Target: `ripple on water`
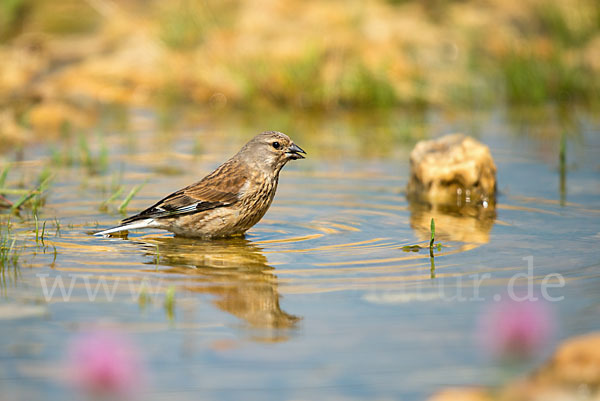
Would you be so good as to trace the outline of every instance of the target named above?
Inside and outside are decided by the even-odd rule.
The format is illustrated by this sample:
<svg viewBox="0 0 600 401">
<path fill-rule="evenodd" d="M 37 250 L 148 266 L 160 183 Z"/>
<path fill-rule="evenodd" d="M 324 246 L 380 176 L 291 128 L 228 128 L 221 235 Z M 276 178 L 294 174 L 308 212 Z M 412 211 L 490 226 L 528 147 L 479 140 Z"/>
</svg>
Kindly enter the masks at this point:
<svg viewBox="0 0 600 401">
<path fill-rule="evenodd" d="M 175 238 L 169 233 L 153 231 L 131 233 L 128 240 L 95 238 L 86 233 L 98 224 L 103 227 L 115 224 L 122 216 L 115 211 L 117 205 L 108 205 L 107 210 L 99 210 L 100 202 L 108 195 L 97 196 L 102 177 L 86 183 L 90 188 L 82 191 L 81 183 L 66 174 L 58 183 L 43 212 L 64 222 L 62 234 L 47 239 L 45 246 L 34 245 L 32 232 L 27 233 L 24 254 L 32 259 L 30 266 L 41 271 L 50 266 L 56 272 L 88 274 L 94 279 L 143 281 L 150 276 L 174 284 L 191 293 L 204 293 L 214 296 L 214 305 L 254 327 L 294 328 L 299 320 L 297 316 L 282 310 L 279 305 L 280 294 L 304 294 L 348 290 L 396 290 L 404 288 L 407 292 L 434 277 L 440 279 L 466 276 L 471 273 L 493 272 L 499 276 L 485 282 L 485 286 L 503 286 L 510 275 L 522 268 L 512 262 L 494 263 L 488 258 L 483 264 L 473 265 L 469 254 L 490 243 L 494 226 L 510 230 L 519 229 L 523 223 L 521 217 L 560 218 L 566 211 L 583 216 L 597 216 L 599 211 L 574 202 L 567 203 L 531 197 L 501 196 L 496 209 L 455 209 L 408 203 L 403 193 L 404 179 L 381 172 L 342 172 L 324 173 L 284 171 L 277 198 L 265 218 L 242 239 L 203 241 Z M 155 184 L 145 186 L 129 207 L 131 214 L 165 195 L 164 188 L 176 189 L 195 179 L 183 174 L 167 178 L 158 176 Z M 436 220 L 436 241 L 444 245 L 435 252 L 435 275 L 428 250 L 431 217 Z M 125 186 L 131 186 L 145 179 L 144 173 L 134 171 L 124 175 Z M 154 164 L 153 158 L 147 155 L 132 161 L 142 166 Z M 424 248 L 417 252 L 403 252 L 405 245 L 419 245 Z M 25 222 L 16 228 L 24 233 L 29 225 Z M 504 244 L 496 242 L 494 246 L 508 253 Z M 397 296 L 398 303 L 412 298 Z M 53 260 L 54 248 L 59 256 Z M 298 188 L 302 188 L 302 196 L 298 196 Z"/>
</svg>

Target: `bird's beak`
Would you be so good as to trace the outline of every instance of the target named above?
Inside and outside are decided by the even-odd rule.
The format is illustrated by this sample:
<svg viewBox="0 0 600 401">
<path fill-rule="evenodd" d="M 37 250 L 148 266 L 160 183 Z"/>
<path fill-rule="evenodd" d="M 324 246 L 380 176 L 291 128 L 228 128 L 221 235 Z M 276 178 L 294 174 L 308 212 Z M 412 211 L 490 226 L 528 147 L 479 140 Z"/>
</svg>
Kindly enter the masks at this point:
<svg viewBox="0 0 600 401">
<path fill-rule="evenodd" d="M 289 147 L 286 153 L 286 156 L 290 159 L 294 160 L 298 159 L 302 159 L 306 158 L 301 154 L 306 154 L 306 153 L 303 149 L 296 145 L 296 144 L 292 143 Z"/>
</svg>

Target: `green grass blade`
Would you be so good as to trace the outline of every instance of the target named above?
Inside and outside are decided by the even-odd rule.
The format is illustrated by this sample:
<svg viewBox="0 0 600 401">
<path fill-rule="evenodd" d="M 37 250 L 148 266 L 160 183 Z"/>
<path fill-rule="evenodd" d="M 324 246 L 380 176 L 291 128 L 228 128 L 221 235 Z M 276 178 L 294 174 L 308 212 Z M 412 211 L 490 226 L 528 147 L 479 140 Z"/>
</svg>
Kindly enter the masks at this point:
<svg viewBox="0 0 600 401">
<path fill-rule="evenodd" d="M 8 166 L 3 169 L 1 174 L 0 175 L 0 187 L 1 189 L 4 185 L 6 181 L 7 176 L 10 169 L 10 167 Z"/>
<path fill-rule="evenodd" d="M 52 175 L 47 175 L 43 180 L 38 186 L 35 190 L 32 190 L 26 193 L 12 206 L 11 210 L 14 211 L 18 209 L 25 203 L 32 198 L 37 194 L 41 194 L 42 191 L 46 189 L 48 184 L 52 177 Z"/>
<path fill-rule="evenodd" d="M 430 226 L 431 232 L 431 238 L 429 246 L 431 252 L 434 243 L 435 237 L 435 223 L 433 218 L 431 218 L 431 222 Z"/>
<path fill-rule="evenodd" d="M 21 198 L 11 207 L 11 210 L 14 211 L 20 208 L 22 205 L 35 196 L 35 193 L 31 192 L 28 193 L 24 194 L 23 194 Z"/>
<path fill-rule="evenodd" d="M 133 198 L 145 184 L 145 182 L 140 184 L 139 184 L 133 188 L 132 189 L 127 196 L 120 205 L 118 209 L 119 213 L 124 213 L 128 205 Z"/>
<path fill-rule="evenodd" d="M 110 197 L 103 202 L 102 205 L 106 205 L 112 202 L 118 198 L 122 193 L 123 191 L 123 186 L 122 188 L 121 186 L 117 188 Z"/>
<path fill-rule="evenodd" d="M 39 242 L 39 223 L 37 214 L 34 214 L 35 226 L 36 244 Z"/>
</svg>

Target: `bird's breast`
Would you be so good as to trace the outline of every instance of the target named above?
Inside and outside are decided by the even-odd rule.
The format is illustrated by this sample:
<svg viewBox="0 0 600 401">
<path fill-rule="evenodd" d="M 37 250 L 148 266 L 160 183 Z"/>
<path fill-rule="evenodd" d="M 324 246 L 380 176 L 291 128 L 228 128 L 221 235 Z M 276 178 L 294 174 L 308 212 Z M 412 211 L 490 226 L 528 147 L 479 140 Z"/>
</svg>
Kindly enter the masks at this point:
<svg viewBox="0 0 600 401">
<path fill-rule="evenodd" d="M 255 209 L 266 206 L 268 208 L 274 196 L 277 185 L 277 180 L 269 177 L 260 176 L 253 179 L 249 179 L 244 192 L 240 199 L 242 208 L 248 208 Z"/>
<path fill-rule="evenodd" d="M 277 177 L 268 177 L 260 176 L 251 180 L 246 191 L 240 199 L 239 218 L 239 225 L 248 228 L 257 223 L 264 215 L 271 204 L 275 194 L 278 182 Z"/>
</svg>

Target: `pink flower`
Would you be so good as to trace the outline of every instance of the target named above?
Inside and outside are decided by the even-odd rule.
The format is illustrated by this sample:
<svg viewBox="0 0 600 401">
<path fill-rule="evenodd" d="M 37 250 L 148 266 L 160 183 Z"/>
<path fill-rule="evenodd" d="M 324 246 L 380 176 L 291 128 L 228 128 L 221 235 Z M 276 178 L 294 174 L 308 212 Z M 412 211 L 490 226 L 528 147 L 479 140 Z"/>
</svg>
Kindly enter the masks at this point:
<svg viewBox="0 0 600 401">
<path fill-rule="evenodd" d="M 128 338 L 115 332 L 103 331 L 97 331 L 80 335 L 73 340 L 69 347 L 69 369 L 71 382 L 78 388 L 95 397 L 118 398 L 131 398 L 141 386 L 142 378 L 142 364 L 136 348 Z"/>
<path fill-rule="evenodd" d="M 496 357 L 510 359 L 519 359 L 531 357 L 545 345 L 552 335 L 554 325 L 551 312 L 547 304 L 542 301 L 524 301 L 504 300 L 497 303 L 489 305 L 481 316 L 479 324 L 479 340 L 484 349 Z"/>
</svg>

